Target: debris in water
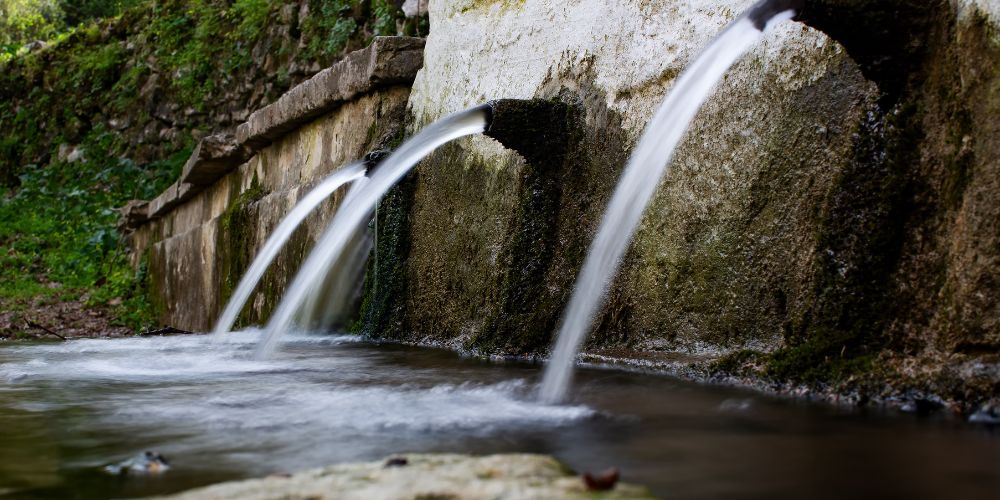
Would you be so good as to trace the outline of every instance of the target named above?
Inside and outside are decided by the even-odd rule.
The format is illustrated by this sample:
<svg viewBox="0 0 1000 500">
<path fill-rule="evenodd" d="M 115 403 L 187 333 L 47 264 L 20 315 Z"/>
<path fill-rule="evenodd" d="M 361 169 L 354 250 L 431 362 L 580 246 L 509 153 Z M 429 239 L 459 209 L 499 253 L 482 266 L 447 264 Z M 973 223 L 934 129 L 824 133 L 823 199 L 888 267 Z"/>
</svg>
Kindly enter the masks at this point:
<svg viewBox="0 0 1000 500">
<path fill-rule="evenodd" d="M 157 329 L 150 328 L 140 332 L 140 336 L 156 336 L 177 335 L 181 335 L 192 334 L 193 332 L 180 329 L 169 326 Z"/>
<path fill-rule="evenodd" d="M 145 452 L 118 463 L 105 466 L 101 469 L 107 473 L 113 475 L 119 475 L 136 474 L 143 475 L 147 474 L 154 475 L 162 473 L 170 468 L 169 464 L 166 458 L 160 454 L 150 451 Z"/>
<path fill-rule="evenodd" d="M 969 416 L 968 420 L 970 423 L 983 424 L 990 426 L 996 425 L 1000 425 L 1000 406 L 997 406 L 988 404 L 983 406 L 976 412 Z"/>
</svg>

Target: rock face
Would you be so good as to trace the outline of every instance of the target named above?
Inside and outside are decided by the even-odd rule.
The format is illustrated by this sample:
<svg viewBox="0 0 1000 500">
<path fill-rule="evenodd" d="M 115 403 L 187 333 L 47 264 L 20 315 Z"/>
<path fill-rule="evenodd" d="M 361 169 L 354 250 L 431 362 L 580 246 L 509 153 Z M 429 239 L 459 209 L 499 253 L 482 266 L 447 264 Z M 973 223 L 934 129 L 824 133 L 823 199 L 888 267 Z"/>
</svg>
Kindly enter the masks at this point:
<svg viewBox="0 0 1000 500">
<path fill-rule="evenodd" d="M 464 499 L 528 499 L 581 498 L 638 499 L 653 498 L 645 488 L 619 483 L 611 490 L 595 493 L 587 491 L 583 481 L 553 458 L 541 455 L 509 454 L 478 457 L 446 454 L 413 454 L 395 458 L 395 465 L 389 465 L 389 461 L 337 465 L 284 477 L 279 476 L 221 484 L 194 490 L 166 498 L 186 500 L 228 498 L 255 499 L 296 499 L 319 498 L 357 499 L 427 499 L 431 498 Z"/>
</svg>

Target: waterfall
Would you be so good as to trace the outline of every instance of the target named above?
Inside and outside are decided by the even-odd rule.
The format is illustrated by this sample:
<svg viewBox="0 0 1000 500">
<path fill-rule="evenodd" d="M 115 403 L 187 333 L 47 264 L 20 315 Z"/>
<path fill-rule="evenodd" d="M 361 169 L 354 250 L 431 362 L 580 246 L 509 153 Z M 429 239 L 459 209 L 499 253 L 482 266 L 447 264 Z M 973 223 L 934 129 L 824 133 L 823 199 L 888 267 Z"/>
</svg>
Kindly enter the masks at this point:
<svg viewBox="0 0 1000 500">
<path fill-rule="evenodd" d="M 539 396 L 545 402 L 554 403 L 562 401 L 571 382 L 576 355 L 586 337 L 620 264 L 621 259 L 636 230 L 645 209 L 666 171 L 676 147 L 690 123 L 719 80 L 734 62 L 758 40 L 769 26 L 792 18 L 795 14 L 789 1 L 764 0 L 755 5 L 720 33 L 678 79 L 646 128 L 631 156 L 604 215 L 596 237 L 591 245 L 561 323 L 552 357 L 545 371 Z"/>
<path fill-rule="evenodd" d="M 342 168 L 326 178 L 302 199 L 277 226 L 263 246 L 243 276 L 219 318 L 212 333 L 217 337 L 231 330 L 239 314 L 266 270 L 296 229 L 309 214 L 335 191 L 343 185 L 364 176 L 365 172 L 365 162 L 356 162 Z"/>
<path fill-rule="evenodd" d="M 491 112 L 489 107 L 484 105 L 458 112 L 436 121 L 405 142 L 392 154 L 377 165 L 369 175 L 368 182 L 352 190 L 343 203 L 294 278 L 267 325 L 264 336 L 258 348 L 258 356 L 266 356 L 274 350 L 281 336 L 291 328 L 297 313 L 301 311 L 308 298 L 319 290 L 333 267 L 349 247 L 353 246 L 352 241 L 368 220 L 380 198 L 422 159 L 436 148 L 456 138 L 483 132 L 488 124 Z"/>
</svg>

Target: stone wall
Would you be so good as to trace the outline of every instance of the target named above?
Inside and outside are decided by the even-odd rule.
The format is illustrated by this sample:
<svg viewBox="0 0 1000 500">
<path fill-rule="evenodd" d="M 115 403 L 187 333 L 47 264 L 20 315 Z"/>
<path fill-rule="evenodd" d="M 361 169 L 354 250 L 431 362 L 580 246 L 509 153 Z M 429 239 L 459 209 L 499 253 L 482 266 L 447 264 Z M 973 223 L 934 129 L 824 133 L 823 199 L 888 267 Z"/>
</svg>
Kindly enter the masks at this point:
<svg viewBox="0 0 1000 500">
<path fill-rule="evenodd" d="M 588 343 L 589 352 L 633 359 L 681 359 L 711 373 L 810 383 L 898 382 L 958 398 L 997 394 L 1000 380 L 1000 311 L 993 299 L 1000 291 L 1000 196 L 996 195 L 1000 161 L 1000 41 L 995 3 L 973 0 L 811 0 L 799 20 L 775 27 L 729 72 L 691 126 L 641 225 Z M 439 344 L 493 354 L 545 354 L 614 185 L 641 131 L 679 74 L 722 27 L 753 3 L 748 0 L 573 0 L 451 0 L 430 3 L 431 30 L 411 92 L 404 74 L 331 100 L 321 112 L 309 107 L 337 84 L 318 95 L 295 88 L 268 111 L 279 123 L 259 134 L 249 122 L 235 137 L 199 148 L 178 184 L 137 212 L 136 249 L 148 249 L 149 268 L 167 322 L 189 329 L 205 329 L 270 228 L 317 176 L 398 136 L 406 94 L 408 133 L 451 112 L 500 98 L 551 100 L 565 108 L 565 136 L 550 155 L 523 156 L 484 136 L 462 139 L 435 152 L 383 200 L 378 211 L 377 260 L 368 266 L 361 326 L 372 336 Z M 265 318 L 334 202 L 310 223 L 267 278 L 244 320 L 258 323 Z M 552 123 L 523 118 L 525 134 L 546 134 Z M 229 173 L 226 165 L 256 155 Z M 354 60 L 377 61 L 376 52 Z"/>
<path fill-rule="evenodd" d="M 410 83 L 421 62 L 422 39 L 401 38 L 378 38 L 370 48 L 355 53 L 293 89 L 272 104 L 257 111 L 231 136 L 213 136 L 202 140 L 185 167 L 180 179 L 156 199 L 130 207 L 124 221 L 135 229 L 130 236 L 135 264 L 148 266 L 152 293 L 162 322 L 181 329 L 200 331 L 209 329 L 256 252 L 280 220 L 311 187 L 343 165 L 363 157 L 367 152 L 392 146 L 400 139 Z M 241 318 L 244 325 L 263 322 L 343 196 L 343 188 L 306 220 L 269 270 Z"/>
<path fill-rule="evenodd" d="M 530 339 L 495 339 L 489 325 L 510 323 L 486 288 L 494 291 L 502 280 L 504 244 L 522 229 L 514 218 L 519 208 L 516 187 L 525 175 L 525 161 L 488 139 L 470 139 L 436 156 L 420 169 L 416 183 L 406 331 L 472 346 L 516 352 L 544 347 L 572 287 L 577 271 L 629 152 L 671 83 L 712 37 L 751 2 L 527 2 L 442 2 L 431 5 L 432 30 L 409 104 L 418 124 L 494 97 L 561 99 L 575 108 L 576 132 L 562 177 L 555 233 L 555 257 L 540 271 L 537 294 L 544 318 L 531 326 Z M 816 210 L 860 123 L 864 105 L 875 93 L 837 43 L 804 25 L 788 23 L 776 30 L 738 63 L 697 118 L 643 222 L 598 329 L 597 338 L 642 349 L 773 348 L 782 343 L 781 319 L 808 296 Z"/>
<path fill-rule="evenodd" d="M 689 130 L 640 228 L 588 347 L 634 358 L 681 353 L 688 360 L 724 359 L 709 368 L 808 382 L 901 377 L 919 387 L 929 379 L 936 390 L 995 394 L 1000 376 L 1000 312 L 996 307 L 1000 197 L 996 193 L 997 110 L 1000 67 L 995 3 L 974 1 L 814 0 L 803 23 L 786 23 L 773 30 L 731 70 Z M 554 98 L 572 108 L 567 161 L 547 171 L 483 136 L 462 140 L 434 154 L 383 206 L 379 254 L 393 262 L 378 277 L 397 300 L 374 297 L 375 309 L 366 311 L 371 333 L 498 354 L 544 353 L 618 175 L 645 124 L 678 75 L 718 31 L 753 2 L 748 0 L 658 1 L 451 0 L 430 3 L 431 31 L 409 104 L 415 126 L 492 98 Z M 539 206 L 551 207 L 547 217 L 525 217 Z M 887 45 L 861 45 L 872 37 Z"/>
</svg>

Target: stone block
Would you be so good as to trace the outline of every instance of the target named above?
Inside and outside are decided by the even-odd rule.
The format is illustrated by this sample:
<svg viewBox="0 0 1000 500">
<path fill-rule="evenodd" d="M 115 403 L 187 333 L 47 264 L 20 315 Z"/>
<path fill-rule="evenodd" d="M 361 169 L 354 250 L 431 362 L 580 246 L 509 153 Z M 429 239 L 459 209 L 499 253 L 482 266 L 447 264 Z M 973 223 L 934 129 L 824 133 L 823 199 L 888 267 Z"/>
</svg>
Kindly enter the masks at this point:
<svg viewBox="0 0 1000 500">
<path fill-rule="evenodd" d="M 142 200 L 131 200 L 123 207 L 119 211 L 121 215 L 118 224 L 119 229 L 125 232 L 130 232 L 149 219 L 148 214 L 149 202 Z"/>
<path fill-rule="evenodd" d="M 217 134 L 205 137 L 201 140 L 184 166 L 180 179 L 184 183 L 201 186 L 208 186 L 230 171 L 244 162 L 251 156 L 251 151 L 236 142 L 231 134 Z"/>
<path fill-rule="evenodd" d="M 148 215 L 149 219 L 153 219 L 161 217 L 167 214 L 174 208 L 180 204 L 178 197 L 178 183 L 174 183 L 155 198 L 149 202 L 148 209 Z"/>
<path fill-rule="evenodd" d="M 335 108 L 344 102 L 382 86 L 412 82 L 423 63 L 423 39 L 408 37 L 377 37 L 369 47 L 349 54 L 344 59 L 288 91 L 273 103 L 251 114 L 247 121 L 236 129 L 236 143 L 251 149 L 258 149 L 283 136 L 306 122 Z"/>
</svg>

